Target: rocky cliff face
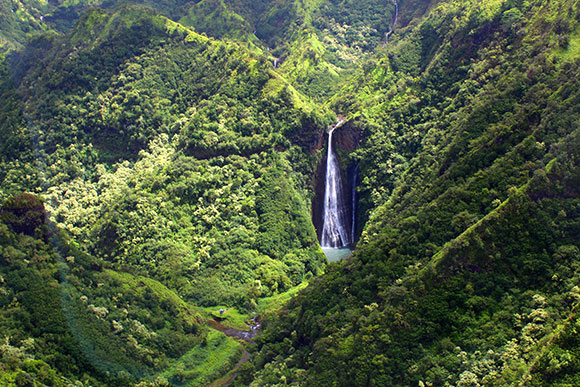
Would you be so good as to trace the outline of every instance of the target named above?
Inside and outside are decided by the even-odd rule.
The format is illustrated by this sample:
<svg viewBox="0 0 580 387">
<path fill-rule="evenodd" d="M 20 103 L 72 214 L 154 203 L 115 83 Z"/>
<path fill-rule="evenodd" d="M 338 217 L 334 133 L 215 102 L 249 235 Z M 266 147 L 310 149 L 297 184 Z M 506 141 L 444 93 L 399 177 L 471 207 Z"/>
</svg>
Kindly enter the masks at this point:
<svg viewBox="0 0 580 387">
<path fill-rule="evenodd" d="M 362 133 L 359 127 L 354 123 L 347 121 L 339 128 L 338 128 L 334 134 L 335 142 L 335 146 L 340 157 L 345 152 L 351 152 L 357 148 L 362 138 Z"/>
<path fill-rule="evenodd" d="M 312 154 L 318 150 L 322 149 L 324 147 L 327 140 L 328 136 L 325 132 L 321 130 L 320 126 L 315 123 L 307 119 L 302 122 L 302 127 L 300 131 L 294 134 L 287 135 L 292 143 L 299 146 L 307 149 L 308 153 Z"/>
</svg>

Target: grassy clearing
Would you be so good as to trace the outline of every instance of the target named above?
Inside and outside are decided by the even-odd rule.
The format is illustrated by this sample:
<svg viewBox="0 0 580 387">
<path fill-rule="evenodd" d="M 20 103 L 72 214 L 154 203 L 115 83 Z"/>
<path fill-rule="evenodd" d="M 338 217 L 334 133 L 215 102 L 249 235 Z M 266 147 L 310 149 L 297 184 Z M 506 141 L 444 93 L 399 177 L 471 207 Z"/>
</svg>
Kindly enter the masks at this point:
<svg viewBox="0 0 580 387">
<path fill-rule="evenodd" d="M 229 327 L 236 329 L 243 330 L 247 330 L 248 328 L 247 322 L 253 317 L 248 314 L 243 314 L 236 308 L 229 308 L 223 305 L 215 306 L 200 308 L 200 312 L 204 314 L 208 318 L 213 318 L 213 316 L 220 318 L 223 325 Z M 225 310 L 223 314 L 218 311 L 221 309 Z"/>
<path fill-rule="evenodd" d="M 192 386 L 209 385 L 212 381 L 225 374 L 236 364 L 244 352 L 243 345 L 235 340 L 226 336 L 220 332 L 213 330 L 209 330 L 206 342 L 195 347 L 191 350 L 165 371 L 159 375 L 175 386 Z"/>
<path fill-rule="evenodd" d="M 215 381 L 211 386 L 218 386 L 230 380 L 236 370 L 232 369 L 244 354 L 244 345 L 234 339 L 230 338 L 215 330 L 210 330 L 208 336 L 206 345 L 197 346 L 180 359 L 175 365 L 160 375 L 174 385 L 179 386 L 209 385 L 211 381 Z M 239 330 L 248 330 L 247 324 L 255 313 L 244 314 L 234 307 L 229 308 L 223 305 L 202 308 L 196 308 L 199 313 L 207 318 L 220 317 L 222 325 Z M 262 316 L 279 310 L 294 296 L 308 285 L 308 281 L 292 288 L 288 291 L 277 295 L 259 300 L 257 313 Z M 219 313 L 220 308 L 224 310 L 223 314 Z M 216 380 L 220 375 L 222 379 Z"/>
<path fill-rule="evenodd" d="M 578 29 L 569 35 L 569 39 L 566 48 L 561 48 L 554 51 L 552 55 L 563 61 L 570 61 L 576 58 L 580 57 L 580 29 Z"/>
<path fill-rule="evenodd" d="M 196 308 L 198 313 L 209 319 L 217 316 L 223 326 L 241 330 L 248 330 L 248 322 L 254 317 L 254 313 L 243 313 L 233 306 L 229 308 L 224 305 L 219 305 L 210 307 Z M 265 315 L 276 311 L 280 309 L 294 296 L 308 285 L 308 281 L 303 283 L 290 289 L 286 292 L 258 300 L 258 307 L 256 313 L 258 315 Z M 223 314 L 219 313 L 220 308 L 224 310 Z"/>
</svg>

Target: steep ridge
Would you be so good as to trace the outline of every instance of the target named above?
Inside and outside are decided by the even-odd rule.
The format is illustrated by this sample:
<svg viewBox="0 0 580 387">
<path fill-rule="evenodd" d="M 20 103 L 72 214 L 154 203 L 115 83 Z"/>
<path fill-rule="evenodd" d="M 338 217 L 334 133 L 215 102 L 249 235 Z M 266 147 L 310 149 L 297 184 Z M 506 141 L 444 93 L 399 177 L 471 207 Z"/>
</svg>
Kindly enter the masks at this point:
<svg viewBox="0 0 580 387">
<path fill-rule="evenodd" d="M 232 295 L 221 298 L 224 271 L 228 283 L 246 283 L 251 275 L 243 260 L 255 268 L 270 266 L 262 281 L 264 294 L 295 284 L 308 272 L 315 273 L 321 268 L 321 259 L 305 203 L 307 186 L 299 186 L 301 174 L 291 172 L 287 158 L 302 159 L 309 157 L 285 138 L 320 126 L 324 119 L 269 73 L 269 63 L 252 57 L 232 44 L 210 40 L 160 16 L 151 15 L 139 8 L 130 7 L 110 16 L 101 11 L 94 11 L 85 16 L 69 38 L 77 47 L 56 45 L 29 73 L 20 86 L 25 99 L 26 119 L 32 124 L 35 160 L 51 218 L 80 238 L 88 239 L 93 253 L 106 260 L 143 269 L 142 256 L 163 260 L 150 268 L 175 286 L 185 278 L 182 270 L 198 274 L 200 283 L 178 286 L 202 303 L 233 301 Z M 299 258 L 302 270 L 290 276 L 279 271 L 287 264 L 276 262 L 286 256 Z M 65 172 L 53 168 L 66 159 L 69 170 Z M 238 259 L 228 258 L 235 251 Z"/>
<path fill-rule="evenodd" d="M 325 0 L 295 0 L 291 1 L 273 0 L 250 1 L 246 0 L 205 0 L 199 1 L 167 0 L 157 2 L 147 1 L 138 3 L 152 9 L 199 32 L 215 38 L 227 38 L 238 42 L 253 51 L 261 53 L 282 65 L 279 71 L 301 92 L 322 101 L 337 91 L 337 87 L 355 72 L 360 60 L 369 56 L 379 47 L 395 16 L 396 4 L 377 0 L 368 0 L 356 2 L 344 1 L 336 2 Z M 7 17 L 5 25 L 0 31 L 6 34 L 0 43 L 0 50 L 22 47 L 25 42 L 24 32 L 33 37 L 47 31 L 63 33 L 69 30 L 85 11 L 91 7 L 100 7 L 112 10 L 125 6 L 127 2 L 115 0 L 109 1 L 40 2 L 25 0 L 11 6 L 1 5 L 1 10 Z M 410 2 L 409 7 L 417 12 L 416 6 Z"/>
</svg>

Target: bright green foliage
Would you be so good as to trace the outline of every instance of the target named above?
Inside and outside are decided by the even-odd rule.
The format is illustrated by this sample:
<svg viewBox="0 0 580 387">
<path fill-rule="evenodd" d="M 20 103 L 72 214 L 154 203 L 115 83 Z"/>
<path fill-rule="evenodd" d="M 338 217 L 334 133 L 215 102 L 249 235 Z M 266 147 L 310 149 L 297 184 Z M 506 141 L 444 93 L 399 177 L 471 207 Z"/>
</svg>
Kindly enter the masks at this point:
<svg viewBox="0 0 580 387">
<path fill-rule="evenodd" d="M 35 0 L 22 0 L 18 1 L 0 1 L 0 51 L 4 52 L 22 48 L 29 39 L 48 31 L 64 32 L 72 28 L 83 13 L 91 7 L 117 8 L 128 3 L 121 0 L 73 0 L 57 1 Z M 157 1 L 140 1 L 139 4 L 151 7 L 165 13 L 173 18 L 178 18 L 184 15 L 187 10 L 187 1 L 179 0 L 159 0 Z"/>
<path fill-rule="evenodd" d="M 277 46 L 273 54 L 281 58 L 280 72 L 292 82 L 302 92 L 318 100 L 322 100 L 335 93 L 340 85 L 353 74 L 353 69 L 357 67 L 361 59 L 365 58 L 382 43 L 384 35 L 389 29 L 394 17 L 394 3 L 381 1 L 318 1 L 295 1 L 296 25 L 287 32 L 287 46 Z"/>
<path fill-rule="evenodd" d="M 25 43 L 27 35 L 38 31 L 45 31 L 49 29 L 40 18 L 49 8 L 46 1 L 38 0 L 23 1 L 25 2 L 15 1 L 4 1 L 0 2 L 0 50 L 2 52 L 22 46 Z"/>
<path fill-rule="evenodd" d="M 194 26 L 196 31 L 205 33 L 210 36 L 218 38 L 230 37 L 241 40 L 248 37 L 252 32 L 251 27 L 246 20 L 229 9 L 223 0 L 202 0 L 190 8 L 187 15 L 180 20 L 180 24 Z"/>
<path fill-rule="evenodd" d="M 250 322 L 251 318 L 249 314 L 242 314 L 237 308 L 233 307 L 229 307 L 225 305 L 220 305 L 216 306 L 208 307 L 203 308 L 208 315 L 208 317 L 218 321 L 224 326 L 240 330 L 248 330 L 248 326 Z"/>
<path fill-rule="evenodd" d="M 45 362 L 61 376 L 86 375 L 97 383 L 105 383 L 109 375 L 118 386 L 128 381 L 162 374 L 198 385 L 220 376 L 239 358 L 239 345 L 213 334 L 211 348 L 200 345 L 206 334 L 200 318 L 191 305 L 236 304 L 245 311 L 255 310 L 258 299 L 283 292 L 324 270 L 325 262 L 310 221 L 308 176 L 314 172 L 316 155 L 308 154 L 303 134 L 318 134 L 330 119 L 271 71 L 267 59 L 253 56 L 236 44 L 211 40 L 148 10 L 130 5 L 110 14 L 98 9 L 87 12 L 73 30 L 63 36 L 48 35 L 38 38 L 19 59 L 23 78 L 3 83 L 2 91 L 11 103 L 2 108 L 2 118 L 11 130 L 1 134 L 22 148 L 2 147 L 2 199 L 25 190 L 43 192 L 51 226 L 66 230 L 74 240 L 61 245 L 50 231 L 48 240 L 59 245 L 56 257 L 40 241 L 23 251 L 6 247 L 11 258 L 2 268 L 13 276 L 15 262 L 26 262 L 40 246 L 47 251 L 50 271 L 26 271 L 11 280 L 4 304 L 10 318 L 0 325 L 15 346 L 28 336 L 40 343 L 30 355 Z M 2 215 L 15 231 L 33 235 L 38 224 L 29 221 L 15 204 L 24 194 L 7 201 Z M 43 297 L 29 296 L 26 313 L 36 313 L 38 321 L 29 326 L 9 308 L 14 294 L 20 302 L 17 284 L 36 294 L 44 290 Z M 37 276 L 58 278 L 44 286 Z M 52 325 L 62 340 L 47 336 Z M 195 363 L 199 370 L 182 372 Z M 5 61 L 4 74 L 7 80 L 8 67 Z M 29 286 L 30 281 L 38 284 L 39 289 Z"/>
<path fill-rule="evenodd" d="M 22 87 L 29 90 L 26 95 L 27 119 L 36 124 L 31 134 L 40 146 L 35 151 L 37 165 L 41 167 L 52 219 L 89 245 L 94 254 L 125 269 L 154 276 L 198 304 L 237 303 L 241 306 L 253 299 L 282 291 L 301 282 L 306 273 L 318 274 L 325 265 L 310 221 L 303 176 L 290 169 L 287 159 L 306 159 L 306 155 L 290 141 L 301 138 L 301 132 L 323 127 L 326 119 L 321 117 L 287 88 L 272 89 L 268 82 L 271 78 L 267 63 L 251 56 L 233 44 L 212 41 L 166 19 L 129 6 L 111 16 L 97 9 L 83 16 L 77 28 L 63 39 L 75 46 L 57 45 L 24 78 Z M 312 173 L 310 165 L 303 173 Z"/>
<path fill-rule="evenodd" d="M 249 41 L 260 46 L 263 53 L 271 53 L 270 61 L 277 61 L 281 73 L 297 88 L 303 93 L 318 99 L 323 99 L 335 92 L 342 81 L 351 75 L 359 60 L 366 56 L 382 43 L 385 32 L 389 30 L 394 16 L 394 3 L 374 0 L 333 2 L 322 0 L 294 1 L 269 1 L 214 0 L 200 2 L 191 8 L 188 15 L 182 19 L 183 24 L 190 25 L 196 30 L 215 37 L 227 37 L 243 42 Z M 256 36 L 249 34 L 253 30 Z"/>
<path fill-rule="evenodd" d="M 350 75 L 360 59 L 365 57 L 381 44 L 385 33 L 389 30 L 394 16 L 394 3 L 376 0 L 331 2 L 327 0 L 290 1 L 274 0 L 246 1 L 242 0 L 207 0 L 196 2 L 169 0 L 141 3 L 191 27 L 196 31 L 217 38 L 229 38 L 248 46 L 253 51 L 268 54 L 271 61 L 277 60 L 282 66 L 279 70 L 303 92 L 318 99 L 326 98 L 337 89 L 337 84 Z M 49 3 L 40 5 L 28 0 L 19 5 L 19 17 L 5 28 L 8 32 L 13 29 L 39 32 L 52 30 L 65 31 L 91 5 L 114 9 L 124 6 L 124 1 L 66 1 L 60 4 Z M 7 48 L 16 44 L 22 44 L 21 32 L 15 32 L 5 39 Z M 95 26 L 92 22 L 87 30 L 92 30 Z M 10 14 L 11 10 L 7 9 L 5 14 Z"/>
<path fill-rule="evenodd" d="M 204 343 L 197 346 L 183 356 L 178 362 L 174 364 L 160 375 L 164 379 L 168 381 L 172 386 L 196 386 L 209 385 L 210 382 L 227 373 L 228 370 L 232 368 L 241 356 L 243 351 L 242 345 L 238 342 L 217 331 L 210 331 Z"/>
</svg>

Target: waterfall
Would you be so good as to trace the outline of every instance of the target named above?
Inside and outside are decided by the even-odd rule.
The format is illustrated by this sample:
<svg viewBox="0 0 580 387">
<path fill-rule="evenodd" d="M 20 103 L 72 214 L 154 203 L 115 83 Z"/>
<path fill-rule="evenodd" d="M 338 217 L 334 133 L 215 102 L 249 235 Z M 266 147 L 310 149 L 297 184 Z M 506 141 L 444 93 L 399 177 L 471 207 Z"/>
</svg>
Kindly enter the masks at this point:
<svg viewBox="0 0 580 387">
<path fill-rule="evenodd" d="M 331 128 L 328 134 L 328 147 L 325 186 L 324 201 L 323 224 L 321 242 L 322 247 L 331 247 L 331 248 L 348 246 L 351 242 L 351 236 L 348 230 L 344 203 L 341 173 L 338 161 L 332 148 L 332 136 L 335 129 L 343 122 L 339 121 L 335 126 Z"/>
<path fill-rule="evenodd" d="M 383 45 L 384 46 L 388 43 L 389 37 L 392 33 L 398 20 L 398 2 L 397 0 L 393 0 L 393 1 L 395 5 L 395 15 L 394 20 L 388 32 L 386 33 L 385 34 L 385 41 Z"/>
</svg>

